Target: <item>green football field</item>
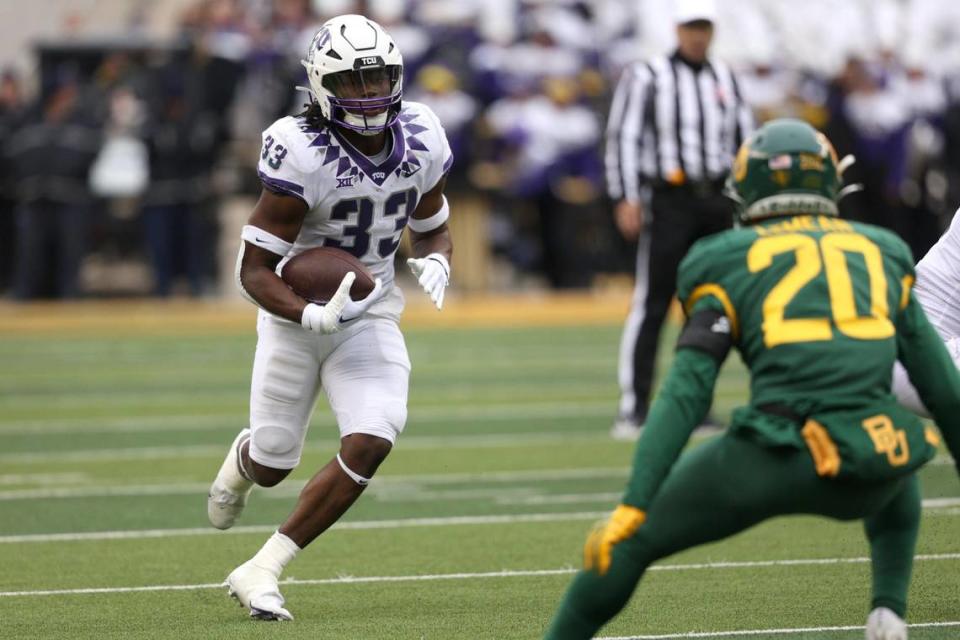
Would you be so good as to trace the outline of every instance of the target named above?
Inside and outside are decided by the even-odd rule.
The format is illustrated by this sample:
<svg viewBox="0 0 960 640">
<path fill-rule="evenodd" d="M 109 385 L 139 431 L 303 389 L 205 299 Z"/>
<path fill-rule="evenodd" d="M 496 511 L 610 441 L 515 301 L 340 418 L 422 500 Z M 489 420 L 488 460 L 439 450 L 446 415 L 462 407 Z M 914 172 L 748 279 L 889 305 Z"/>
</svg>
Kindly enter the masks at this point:
<svg viewBox="0 0 960 640">
<path fill-rule="evenodd" d="M 290 510 L 300 485 L 336 451 L 336 429 L 323 402 L 316 411 L 301 468 L 275 490 L 256 490 L 239 526 L 228 532 L 215 531 L 206 524 L 205 493 L 228 444 L 246 421 L 249 372 L 255 341 L 252 323 L 247 329 L 217 332 L 56 332 L 0 333 L 0 638 L 222 639 L 521 639 L 540 637 L 577 565 L 582 542 L 592 523 L 615 505 L 626 477 L 633 447 L 607 438 L 616 399 L 616 357 L 620 324 L 586 327 L 494 329 L 411 328 L 405 333 L 414 367 L 407 430 L 369 490 L 343 520 L 300 555 L 285 573 L 284 592 L 294 623 L 252 622 L 219 585 L 230 570 L 253 554 Z M 668 558 L 649 573 L 625 612 L 601 632 L 604 638 L 860 638 L 869 603 L 869 568 L 861 526 L 799 517 L 773 521 L 732 539 Z M 925 508 L 909 613 L 913 640 L 960 638 L 960 488 L 951 461 L 943 454 L 922 472 Z M 723 417 L 746 397 L 746 372 L 732 357 L 719 384 L 717 414 Z"/>
</svg>

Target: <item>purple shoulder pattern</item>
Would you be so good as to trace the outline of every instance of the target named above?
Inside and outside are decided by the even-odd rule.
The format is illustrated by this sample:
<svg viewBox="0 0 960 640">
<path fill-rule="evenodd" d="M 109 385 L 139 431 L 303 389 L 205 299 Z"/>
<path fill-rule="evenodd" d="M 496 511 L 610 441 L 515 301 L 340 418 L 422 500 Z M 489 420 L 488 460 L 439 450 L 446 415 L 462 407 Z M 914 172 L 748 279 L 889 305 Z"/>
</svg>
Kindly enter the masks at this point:
<svg viewBox="0 0 960 640">
<path fill-rule="evenodd" d="M 418 172 L 423 167 L 414 151 L 429 151 L 428 147 L 416 136 L 428 130 L 427 126 L 417 122 L 420 115 L 412 110 L 404 110 L 398 118 L 403 132 L 405 145 L 407 150 L 404 160 L 397 169 L 397 176 L 409 177 Z"/>
<path fill-rule="evenodd" d="M 394 148 L 388 159 L 380 165 L 373 164 L 368 158 L 357 151 L 334 129 L 312 125 L 302 118 L 297 119 L 300 131 L 310 137 L 309 148 L 317 148 L 323 167 L 335 163 L 336 178 L 352 178 L 357 184 L 368 178 L 380 186 L 390 174 L 400 177 L 409 177 L 421 170 L 422 165 L 417 152 L 430 152 L 429 147 L 417 136 L 430 129 L 420 119 L 421 114 L 411 109 L 405 109 L 391 128 L 394 138 Z"/>
</svg>

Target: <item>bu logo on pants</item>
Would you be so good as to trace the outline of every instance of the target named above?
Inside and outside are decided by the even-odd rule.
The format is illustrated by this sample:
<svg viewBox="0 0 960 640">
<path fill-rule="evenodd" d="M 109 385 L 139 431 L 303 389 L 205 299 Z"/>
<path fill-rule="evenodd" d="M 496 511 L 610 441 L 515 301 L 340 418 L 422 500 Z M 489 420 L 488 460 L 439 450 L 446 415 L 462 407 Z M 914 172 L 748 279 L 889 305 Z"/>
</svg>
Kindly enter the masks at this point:
<svg viewBox="0 0 960 640">
<path fill-rule="evenodd" d="M 887 415 L 878 415 L 873 417 L 865 419 L 862 424 L 873 442 L 877 453 L 886 455 L 890 465 L 895 467 L 905 465 L 909 460 L 910 455 L 905 430 L 895 429 L 894 425 Z"/>
</svg>

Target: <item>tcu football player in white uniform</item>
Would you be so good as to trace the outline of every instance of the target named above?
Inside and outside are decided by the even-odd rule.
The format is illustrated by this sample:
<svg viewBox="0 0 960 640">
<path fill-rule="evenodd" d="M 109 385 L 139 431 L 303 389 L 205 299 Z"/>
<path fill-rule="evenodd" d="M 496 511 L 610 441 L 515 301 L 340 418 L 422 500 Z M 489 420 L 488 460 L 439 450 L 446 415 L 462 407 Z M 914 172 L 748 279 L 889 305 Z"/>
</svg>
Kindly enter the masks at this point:
<svg viewBox="0 0 960 640">
<path fill-rule="evenodd" d="M 407 263 L 437 308 L 441 308 L 449 279 L 452 245 L 446 222 L 450 211 L 442 190 L 453 157 L 437 117 L 425 105 L 401 101 L 403 61 L 392 38 L 377 24 L 357 14 L 331 18 L 317 33 L 303 62 L 308 74 L 310 103 L 305 114 L 280 119 L 265 130 L 258 169 L 264 188 L 244 230 L 236 277 L 243 293 L 260 307 L 250 403 L 250 427 L 237 436 L 208 494 L 208 517 L 215 528 L 229 529 L 241 513 L 253 485 L 275 486 L 298 465 L 309 420 L 320 388 L 324 390 L 340 429 L 341 451 L 306 484 L 291 515 L 253 558 L 237 567 L 225 580 L 231 592 L 257 619 L 292 619 L 277 586 L 280 573 L 297 553 L 330 526 L 353 504 L 390 450 L 405 423 L 410 363 L 398 322 L 403 306 L 402 294 L 394 285 L 393 259 L 404 229 L 409 227 L 414 255 Z M 355 255 L 374 274 L 376 286 L 366 298 L 355 302 L 348 296 L 355 274 L 349 273 L 327 305 L 312 304 L 296 295 L 277 275 L 284 261 L 306 249 L 320 246 L 338 247 Z"/>
<path fill-rule="evenodd" d="M 960 367 L 960 210 L 957 211 L 949 228 L 916 266 L 916 282 L 913 290 L 931 323 L 944 341 L 955 363 Z M 910 382 L 904 367 L 897 362 L 893 375 L 893 393 L 904 406 L 925 417 L 931 417 Z"/>
</svg>

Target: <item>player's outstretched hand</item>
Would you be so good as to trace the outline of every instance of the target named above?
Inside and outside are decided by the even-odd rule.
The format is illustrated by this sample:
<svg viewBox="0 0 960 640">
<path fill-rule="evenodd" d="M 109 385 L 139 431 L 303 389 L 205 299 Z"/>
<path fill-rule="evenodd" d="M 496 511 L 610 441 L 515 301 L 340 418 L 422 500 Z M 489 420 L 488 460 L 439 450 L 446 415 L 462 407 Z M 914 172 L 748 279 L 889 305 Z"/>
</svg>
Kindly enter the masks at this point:
<svg viewBox="0 0 960 640">
<path fill-rule="evenodd" d="M 428 294 L 438 310 L 442 309 L 445 291 L 449 282 L 450 266 L 447 260 L 442 254 L 432 253 L 423 258 L 412 258 L 407 260 L 407 264 L 423 289 Z"/>
<path fill-rule="evenodd" d="M 375 278 L 373 290 L 364 298 L 358 301 L 351 300 L 350 289 L 356 277 L 355 272 L 349 272 L 343 278 L 336 292 L 326 304 L 322 305 L 310 303 L 304 308 L 301 321 L 303 327 L 312 331 L 323 334 L 331 334 L 337 332 L 347 323 L 358 318 L 387 293 L 384 289 L 380 278 Z"/>
<path fill-rule="evenodd" d="M 589 536 L 584 547 L 584 565 L 587 570 L 595 570 L 601 575 L 605 574 L 611 563 L 612 552 L 615 545 L 634 535 L 646 518 L 646 514 L 643 510 L 627 505 L 622 504 L 617 507 L 608 520 L 596 526 Z"/>
</svg>

